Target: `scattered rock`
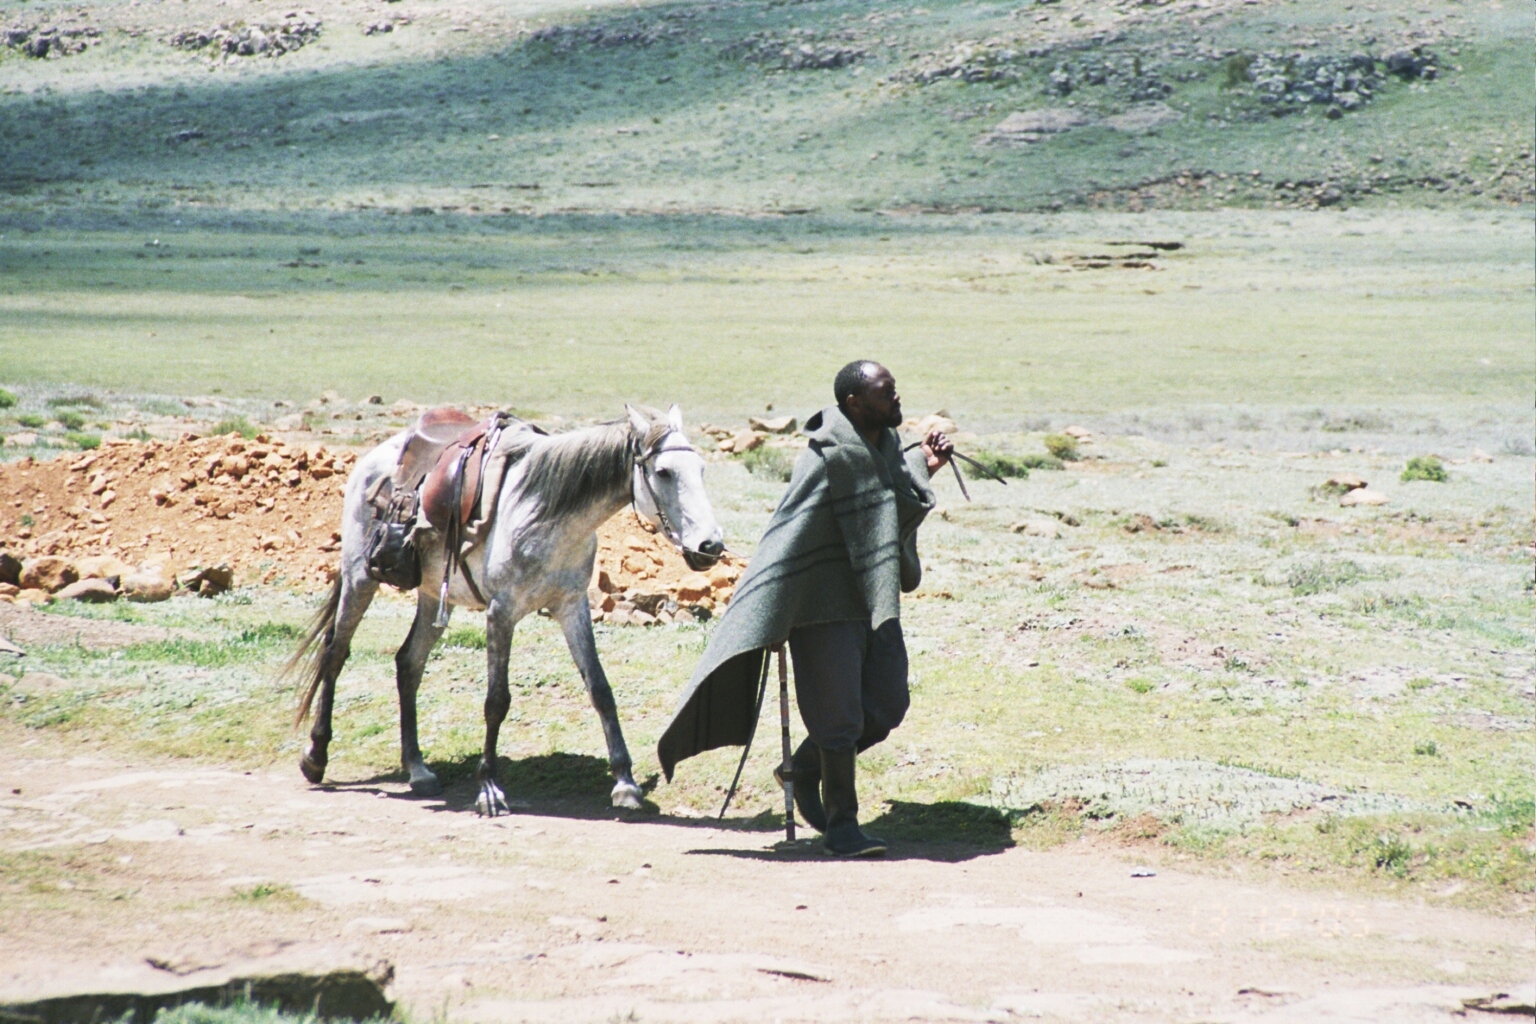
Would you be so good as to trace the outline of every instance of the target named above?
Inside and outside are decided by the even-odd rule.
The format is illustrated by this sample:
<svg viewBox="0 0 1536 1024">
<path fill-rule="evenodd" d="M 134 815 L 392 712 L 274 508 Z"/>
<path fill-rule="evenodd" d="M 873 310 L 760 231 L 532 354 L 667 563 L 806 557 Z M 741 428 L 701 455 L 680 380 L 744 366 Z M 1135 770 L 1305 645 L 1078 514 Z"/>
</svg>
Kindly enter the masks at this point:
<svg viewBox="0 0 1536 1024">
<path fill-rule="evenodd" d="M 774 434 L 789 434 L 794 432 L 799 424 L 794 416 L 782 416 L 768 419 L 753 417 L 749 418 L 748 425 L 753 430 Z"/>
<path fill-rule="evenodd" d="M 1027 143 L 1037 142 L 1045 135 L 1058 133 L 1089 123 L 1088 118 L 1078 111 L 1068 108 L 1043 108 L 1030 111 L 1013 113 L 997 124 L 990 133 L 983 137 L 983 142 L 996 144 Z"/>
<path fill-rule="evenodd" d="M 731 445 L 729 449 L 721 448 L 736 453 L 741 453 L 755 449 L 761 446 L 766 439 L 764 435 L 753 429 L 747 429 L 737 434 L 731 439 Z"/>
<path fill-rule="evenodd" d="M 45 604 L 52 600 L 52 596 L 48 591 L 36 588 L 22 588 L 12 599 L 13 603 L 30 605 Z"/>
<path fill-rule="evenodd" d="M 1068 426 L 1060 432 L 1081 441 L 1087 440 L 1092 437 L 1092 432 L 1086 428 L 1079 426 Z"/>
<path fill-rule="evenodd" d="M 167 600 L 174 594 L 174 582 L 163 573 L 157 569 L 148 569 L 133 573 L 122 578 L 120 585 L 122 595 L 129 601 L 137 603 L 153 603 Z"/>
<path fill-rule="evenodd" d="M 1494 460 L 1491 455 L 1479 449 L 1474 448 L 1471 452 L 1468 460 L 1475 463 L 1492 463 Z M 3 569 L 0 569 L 0 578 L 3 578 Z M 0 559 L 3 559 L 4 555 L 0 555 Z"/>
<path fill-rule="evenodd" d="M 1105 117 L 1100 123 L 1104 126 L 1118 131 L 1127 132 L 1148 131 L 1182 119 L 1184 114 L 1160 101 L 1153 101 L 1134 106 L 1122 113 Z"/>
<path fill-rule="evenodd" d="M 19 431 L 5 436 L 5 444 L 14 447 L 29 447 L 37 445 L 38 440 L 38 433 L 31 431 Z"/>
<path fill-rule="evenodd" d="M 1341 473 L 1330 477 L 1323 485 L 1321 489 L 1326 493 L 1343 494 L 1367 487 L 1367 481 L 1355 474 L 1349 473 Z"/>
<path fill-rule="evenodd" d="M 957 424 L 943 411 L 927 415 L 915 421 L 910 421 L 911 430 L 919 436 L 926 438 L 928 434 L 935 430 L 940 431 L 948 435 L 954 435 L 958 430 Z"/>
<path fill-rule="evenodd" d="M 177 577 L 177 585 L 180 589 L 206 597 L 211 597 L 228 591 L 233 585 L 233 571 L 227 563 L 205 568 L 195 567 Z"/>
<path fill-rule="evenodd" d="M 101 31 L 93 26 L 64 27 L 50 25 L 41 26 L 0 28 L 0 45 L 20 50 L 23 54 L 34 59 L 49 59 L 76 55 L 101 42 Z"/>
<path fill-rule="evenodd" d="M 109 603 L 116 600 L 118 596 L 117 591 L 108 580 L 97 578 L 88 578 L 79 580 L 60 589 L 55 596 L 58 600 L 74 600 L 89 603 Z"/>
<path fill-rule="evenodd" d="M 294 11 L 287 13 L 281 22 L 252 24 L 241 22 L 225 23 L 210 29 L 189 29 L 174 34 L 167 41 L 171 46 L 191 50 L 209 49 L 226 60 L 252 56 L 276 57 L 296 50 L 319 38 L 323 23 L 318 17 Z"/>
<path fill-rule="evenodd" d="M 72 563 L 65 559 L 53 556 L 44 556 L 32 560 L 25 564 L 17 582 L 23 591 L 34 589 L 51 594 L 78 580 L 80 576 Z"/>
<path fill-rule="evenodd" d="M 1059 522 L 1049 519 L 1030 519 L 1013 524 L 1009 529 L 1013 533 L 1048 539 L 1061 539 L 1061 527 Z"/>
<path fill-rule="evenodd" d="M 1361 506 L 1378 506 L 1387 504 L 1390 500 L 1387 495 L 1364 486 L 1351 490 L 1340 498 L 1339 504 L 1344 507 Z"/>
<path fill-rule="evenodd" d="M 104 580 L 120 579 L 133 571 L 131 567 L 117 558 L 109 555 L 97 555 L 79 559 L 73 564 L 79 580 L 94 578 Z"/>
</svg>

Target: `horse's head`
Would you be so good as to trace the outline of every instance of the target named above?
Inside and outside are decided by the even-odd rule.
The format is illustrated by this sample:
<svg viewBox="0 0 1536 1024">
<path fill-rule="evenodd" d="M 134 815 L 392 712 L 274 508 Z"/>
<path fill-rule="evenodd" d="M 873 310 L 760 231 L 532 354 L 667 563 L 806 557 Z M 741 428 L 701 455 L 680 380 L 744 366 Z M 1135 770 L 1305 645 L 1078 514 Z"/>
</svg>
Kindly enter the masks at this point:
<svg viewBox="0 0 1536 1024">
<path fill-rule="evenodd" d="M 697 571 L 715 565 L 724 551 L 723 538 L 703 485 L 704 460 L 684 434 L 681 410 L 674 403 L 665 418 L 654 420 L 632 407 L 625 406 L 636 451 L 632 494 L 636 510 L 680 549 L 688 566 Z"/>
</svg>

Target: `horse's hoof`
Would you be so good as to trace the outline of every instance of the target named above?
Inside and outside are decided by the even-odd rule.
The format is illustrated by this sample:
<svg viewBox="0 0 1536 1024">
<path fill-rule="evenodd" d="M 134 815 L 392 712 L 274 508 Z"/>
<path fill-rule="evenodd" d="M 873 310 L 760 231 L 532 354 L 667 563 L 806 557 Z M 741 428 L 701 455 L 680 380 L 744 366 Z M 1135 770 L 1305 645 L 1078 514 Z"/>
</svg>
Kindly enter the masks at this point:
<svg viewBox="0 0 1536 1024">
<path fill-rule="evenodd" d="M 434 797 L 442 794 L 442 786 L 436 775 L 428 774 L 422 777 L 413 777 L 409 784 L 412 795 L 420 797 Z"/>
<path fill-rule="evenodd" d="M 300 761 L 300 769 L 306 780 L 312 784 L 320 784 L 323 780 L 327 764 L 326 759 L 316 759 L 311 750 L 306 750 Z"/>
<path fill-rule="evenodd" d="M 476 800 L 476 809 L 479 816 L 495 817 L 499 814 L 510 813 L 504 794 L 496 783 L 481 783 L 480 792 Z"/>
<path fill-rule="evenodd" d="M 639 787 L 632 782 L 622 781 L 616 784 L 612 792 L 612 806 L 623 809 L 636 810 L 644 809 L 643 793 Z"/>
</svg>

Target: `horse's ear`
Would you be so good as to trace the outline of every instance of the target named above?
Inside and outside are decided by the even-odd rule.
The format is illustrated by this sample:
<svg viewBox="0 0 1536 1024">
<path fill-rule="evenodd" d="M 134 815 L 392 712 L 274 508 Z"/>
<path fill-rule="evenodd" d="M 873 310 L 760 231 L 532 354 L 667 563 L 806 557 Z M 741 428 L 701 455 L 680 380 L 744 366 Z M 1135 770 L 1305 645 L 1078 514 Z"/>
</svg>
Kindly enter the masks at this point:
<svg viewBox="0 0 1536 1024">
<path fill-rule="evenodd" d="M 632 431 L 643 438 L 651 428 L 651 423 L 644 415 L 627 403 L 625 408 Z"/>
<path fill-rule="evenodd" d="M 670 406 L 668 411 L 667 418 L 668 425 L 671 430 L 680 433 L 684 431 L 684 425 L 682 411 L 679 406 L 675 403 Z"/>
</svg>

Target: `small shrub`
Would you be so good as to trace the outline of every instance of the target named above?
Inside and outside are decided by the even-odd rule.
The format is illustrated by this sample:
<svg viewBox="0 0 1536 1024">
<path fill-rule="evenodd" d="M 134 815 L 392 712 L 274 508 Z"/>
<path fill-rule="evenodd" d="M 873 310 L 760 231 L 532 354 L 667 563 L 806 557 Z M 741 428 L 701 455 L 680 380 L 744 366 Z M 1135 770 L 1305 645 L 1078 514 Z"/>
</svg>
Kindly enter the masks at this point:
<svg viewBox="0 0 1536 1024">
<path fill-rule="evenodd" d="M 1320 561 L 1294 566 L 1287 575 L 1286 583 L 1296 596 L 1306 596 L 1337 589 L 1360 580 L 1365 575 L 1358 565 L 1350 561 L 1330 562 Z"/>
<path fill-rule="evenodd" d="M 739 460 L 750 473 L 788 482 L 792 477 L 794 458 L 786 449 L 762 445 L 743 454 Z"/>
<path fill-rule="evenodd" d="M 214 435 L 236 434 L 246 439 L 253 439 L 259 432 L 258 428 L 250 423 L 245 416 L 239 415 L 222 420 L 213 427 Z"/>
<path fill-rule="evenodd" d="M 1128 689 L 1138 694 L 1145 694 L 1150 692 L 1155 689 L 1155 684 L 1149 680 L 1140 678 L 1136 678 L 1127 681 L 1125 685 Z"/>
<path fill-rule="evenodd" d="M 47 399 L 47 404 L 52 408 L 79 407 L 101 410 L 105 408 L 105 403 L 98 397 L 88 394 L 83 395 L 59 396 Z"/>
<path fill-rule="evenodd" d="M 11 408 L 17 404 L 18 399 L 13 393 L 0 387 L 0 409 Z"/>
<path fill-rule="evenodd" d="M 1250 69 L 1254 59 L 1250 56 L 1245 54 L 1237 54 L 1228 58 L 1224 64 L 1225 77 L 1223 88 L 1231 90 L 1248 84 Z"/>
<path fill-rule="evenodd" d="M 24 413 L 16 417 L 17 423 L 24 427 L 32 429 L 38 429 L 46 426 L 49 421 L 47 417 L 37 414 Z"/>
<path fill-rule="evenodd" d="M 153 440 L 153 436 L 142 426 L 124 434 L 123 438 L 143 442 L 147 442 Z"/>
<path fill-rule="evenodd" d="M 1504 441 L 1500 449 L 1501 454 L 1512 456 L 1530 456 L 1536 453 L 1536 448 L 1530 440 L 1522 438 L 1512 438 Z"/>
<path fill-rule="evenodd" d="M 1449 478 L 1441 460 L 1437 457 L 1431 455 L 1411 458 L 1400 476 L 1402 482 L 1422 481 L 1445 482 Z"/>
<path fill-rule="evenodd" d="M 1377 836 L 1372 844 L 1370 851 L 1375 868 L 1400 876 L 1406 875 L 1413 852 L 1410 845 L 1399 835 L 1384 833 Z"/>
<path fill-rule="evenodd" d="M 1069 435 L 1053 433 L 1045 436 L 1043 442 L 1048 452 L 1054 457 L 1064 462 L 1076 461 L 1080 459 L 1080 454 L 1077 440 Z"/>
<path fill-rule="evenodd" d="M 1151 461 L 1151 466 L 1154 468 L 1163 468 L 1168 466 L 1168 461 L 1161 459 L 1155 459 Z"/>
<path fill-rule="evenodd" d="M 992 473 L 1000 477 L 1009 478 L 1028 479 L 1029 467 L 1024 458 L 990 452 L 980 452 L 971 457 Z M 976 467 L 962 463 L 965 473 L 975 479 L 986 479 L 986 474 Z"/>
<path fill-rule="evenodd" d="M 84 416 L 76 412 L 68 411 L 61 411 L 56 416 L 57 420 L 69 431 L 79 431 L 85 426 L 86 420 Z"/>
<path fill-rule="evenodd" d="M 1433 740 L 1423 740 L 1415 743 L 1413 747 L 1413 751 L 1415 755 L 1424 756 L 1437 756 L 1438 752 L 1437 743 Z"/>
<path fill-rule="evenodd" d="M 65 434 L 65 440 L 83 450 L 89 450 L 97 448 L 101 443 L 101 435 L 72 431 Z"/>
<path fill-rule="evenodd" d="M 477 650 L 485 650 L 487 646 L 487 635 L 483 628 L 472 626 L 466 626 L 450 630 L 445 633 L 441 641 L 443 645 L 450 647 Z"/>
</svg>

